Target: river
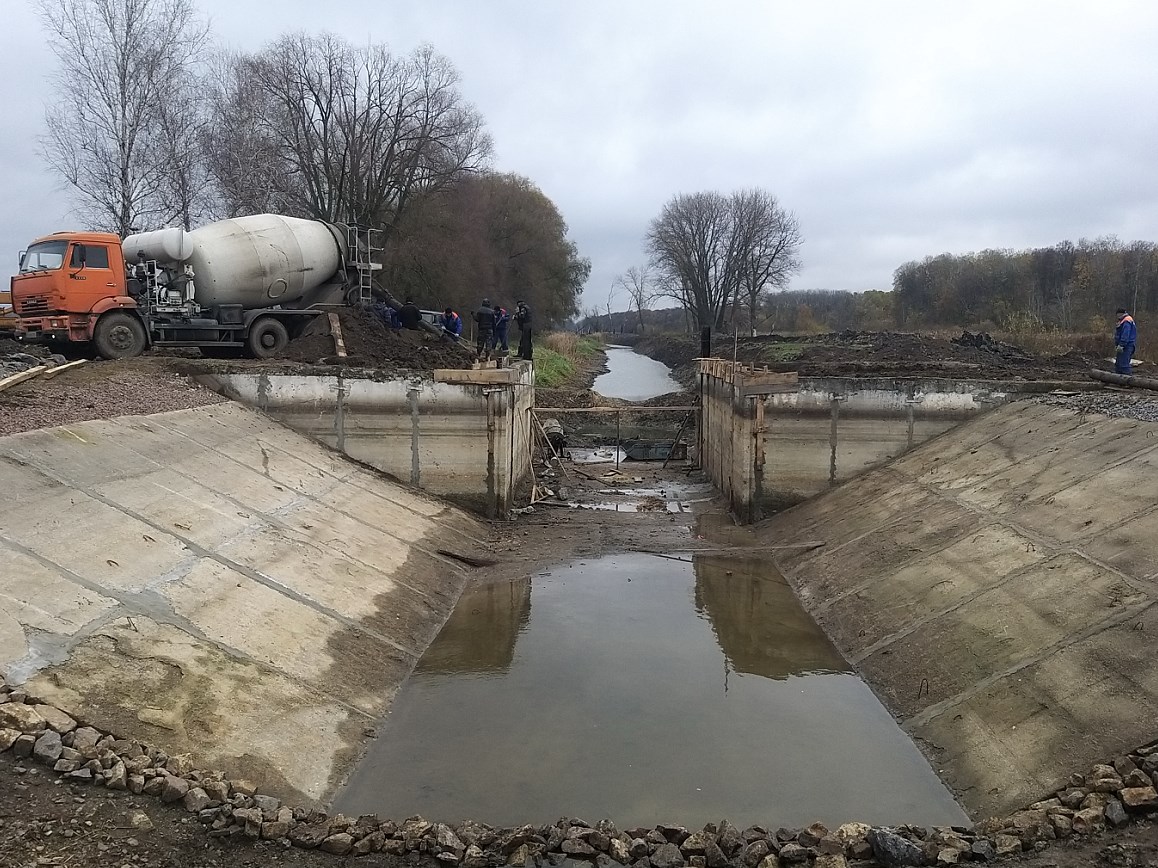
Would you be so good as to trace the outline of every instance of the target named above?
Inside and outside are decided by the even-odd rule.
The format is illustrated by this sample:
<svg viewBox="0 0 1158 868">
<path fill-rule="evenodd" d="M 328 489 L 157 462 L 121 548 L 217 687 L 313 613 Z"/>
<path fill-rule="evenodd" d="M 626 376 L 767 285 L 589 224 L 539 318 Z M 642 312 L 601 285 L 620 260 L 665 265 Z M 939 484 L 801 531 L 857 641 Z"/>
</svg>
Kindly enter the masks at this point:
<svg viewBox="0 0 1158 868">
<path fill-rule="evenodd" d="M 682 390 L 682 386 L 672 375 L 671 369 L 662 363 L 636 352 L 629 347 L 608 344 L 606 351 L 608 370 L 595 379 L 593 390 L 601 396 L 635 402 L 643 401 L 665 394 Z"/>
</svg>

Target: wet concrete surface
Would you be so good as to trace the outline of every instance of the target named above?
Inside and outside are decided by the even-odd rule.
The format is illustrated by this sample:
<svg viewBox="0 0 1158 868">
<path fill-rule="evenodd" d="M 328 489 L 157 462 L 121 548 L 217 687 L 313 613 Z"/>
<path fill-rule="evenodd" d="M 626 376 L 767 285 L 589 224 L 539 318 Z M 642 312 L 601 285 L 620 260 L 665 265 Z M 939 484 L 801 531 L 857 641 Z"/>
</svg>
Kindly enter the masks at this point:
<svg viewBox="0 0 1158 868">
<path fill-rule="evenodd" d="M 725 817 L 738 824 L 798 825 L 818 820 L 938 824 L 966 823 L 966 818 L 919 752 L 800 606 L 789 587 L 763 558 L 681 555 L 684 559 L 631 553 L 577 560 L 529 578 L 488 584 L 468 591 L 400 694 L 370 751 L 337 798 L 334 808 L 350 815 L 370 812 L 399 817 L 415 814 L 449 822 L 470 818 L 498 824 L 548 822 L 560 816 L 612 817 L 622 826 L 678 821 L 692 827 Z"/>
<path fill-rule="evenodd" d="M 682 390 L 682 385 L 672 377 L 671 369 L 662 363 L 636 352 L 629 347 L 608 345 L 606 349 L 607 371 L 595 379 L 593 389 L 598 395 L 630 401 L 642 401 L 662 395 Z"/>
</svg>

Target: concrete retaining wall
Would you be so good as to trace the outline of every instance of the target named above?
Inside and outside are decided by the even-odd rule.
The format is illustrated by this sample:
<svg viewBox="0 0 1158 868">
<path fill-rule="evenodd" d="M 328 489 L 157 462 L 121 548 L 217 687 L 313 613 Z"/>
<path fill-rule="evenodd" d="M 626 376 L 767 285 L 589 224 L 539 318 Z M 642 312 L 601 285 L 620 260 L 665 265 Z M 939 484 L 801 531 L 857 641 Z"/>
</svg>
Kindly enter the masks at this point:
<svg viewBox="0 0 1158 868">
<path fill-rule="evenodd" d="M 794 585 L 806 607 L 909 731 L 974 817 L 1006 812 L 1063 786 L 1069 774 L 1158 737 L 1158 684 L 1153 663 L 1158 642 L 1158 426 L 1020 400 L 962 425 L 886 466 L 773 518 L 760 527 L 760 537 L 774 546 L 821 542 L 824 547 L 776 552 L 777 564 Z"/>
<path fill-rule="evenodd" d="M 196 766 L 217 768 L 285 798 L 317 804 L 328 799 L 359 754 L 367 732 L 387 711 L 395 692 L 449 615 L 466 581 L 465 567 L 438 550 L 469 554 L 487 547 L 484 527 L 465 513 L 384 479 L 255 411 L 231 403 L 151 416 L 87 422 L 0 438 L 0 672 L 12 683 L 107 731 L 149 742 L 172 754 L 191 753 Z"/>
<path fill-rule="evenodd" d="M 768 394 L 745 394 L 746 387 L 721 376 L 700 372 L 701 411 L 699 449 L 701 467 L 728 499 L 734 514 L 743 521 L 755 521 L 767 513 L 794 505 L 884 463 L 967 420 L 1016 398 L 1026 390 L 1040 391 L 1058 384 L 1029 383 L 1011 384 L 969 380 L 801 378 L 796 388 Z"/>
<path fill-rule="evenodd" d="M 533 372 L 528 364 L 504 371 L 511 383 L 450 383 L 419 379 L 385 381 L 360 377 L 254 373 L 213 374 L 198 379 L 225 395 L 263 411 L 290 427 L 414 486 L 490 517 L 503 516 L 514 504 L 514 493 L 530 473 L 530 409 L 534 404 Z"/>
<path fill-rule="evenodd" d="M 760 512 L 788 507 L 882 464 L 964 421 L 1008 401 L 1017 394 L 1002 384 L 978 381 L 883 379 L 803 378 L 797 393 L 770 395 L 765 399 L 763 445 L 765 459 L 763 471 L 757 476 L 754 497 Z"/>
</svg>

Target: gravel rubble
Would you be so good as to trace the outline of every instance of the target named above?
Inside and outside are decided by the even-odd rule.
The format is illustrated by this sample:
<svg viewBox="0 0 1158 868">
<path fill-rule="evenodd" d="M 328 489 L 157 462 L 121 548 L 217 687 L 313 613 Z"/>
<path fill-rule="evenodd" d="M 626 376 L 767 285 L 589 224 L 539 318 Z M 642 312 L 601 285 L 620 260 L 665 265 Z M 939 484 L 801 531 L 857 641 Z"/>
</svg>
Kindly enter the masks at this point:
<svg viewBox="0 0 1158 868">
<path fill-rule="evenodd" d="M 47 380 L 29 380 L 0 393 L 0 436 L 83 421 L 129 415 L 140 415 L 186 409 L 225 401 L 222 397 L 170 369 L 165 358 L 142 357 L 118 362 L 92 361 Z"/>
<path fill-rule="evenodd" d="M 1089 414 L 1095 413 L 1113 417 L 1134 419 L 1149 422 L 1158 422 L 1158 393 L 1148 392 L 1120 391 L 1115 389 L 1098 392 L 1089 392 L 1074 394 L 1044 396 L 1041 400 L 1045 403 Z"/>
</svg>

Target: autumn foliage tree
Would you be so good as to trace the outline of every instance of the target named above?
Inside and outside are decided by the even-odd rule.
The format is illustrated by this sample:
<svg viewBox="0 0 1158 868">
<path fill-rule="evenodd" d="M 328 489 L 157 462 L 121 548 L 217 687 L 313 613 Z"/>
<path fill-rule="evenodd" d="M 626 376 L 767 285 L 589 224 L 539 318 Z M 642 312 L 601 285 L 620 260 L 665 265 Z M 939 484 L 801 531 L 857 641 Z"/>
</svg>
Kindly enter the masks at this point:
<svg viewBox="0 0 1158 868">
<path fill-rule="evenodd" d="M 400 222 L 387 252 L 386 278 L 394 295 L 413 297 L 421 306 L 440 310 L 448 306 L 464 311 L 476 309 L 484 296 L 511 309 L 519 298 L 529 303 L 540 326 L 560 323 L 576 313 L 579 295 L 590 271 L 590 262 L 579 255 L 575 244 L 567 236 L 567 225 L 553 202 L 527 178 L 512 174 L 485 173 L 465 176 L 440 190 L 429 193 L 416 200 Z"/>
</svg>

